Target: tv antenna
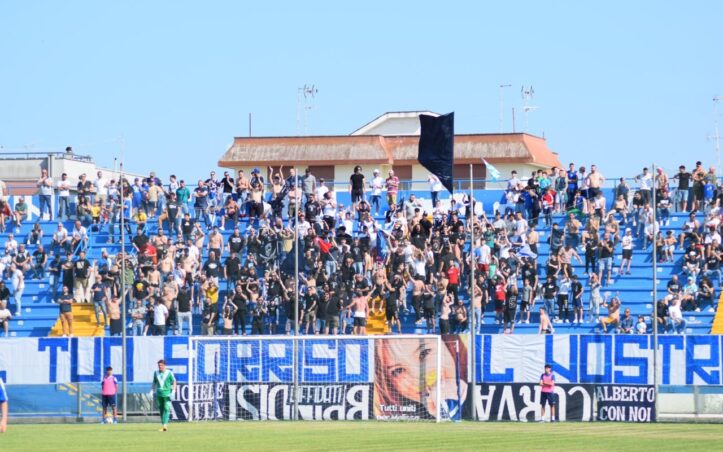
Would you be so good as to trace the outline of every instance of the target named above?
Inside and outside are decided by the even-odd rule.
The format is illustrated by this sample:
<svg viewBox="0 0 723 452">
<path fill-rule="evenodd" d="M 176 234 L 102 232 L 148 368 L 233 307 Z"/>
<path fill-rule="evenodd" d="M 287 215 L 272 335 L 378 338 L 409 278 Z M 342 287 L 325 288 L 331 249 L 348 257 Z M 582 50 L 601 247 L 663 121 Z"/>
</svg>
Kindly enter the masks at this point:
<svg viewBox="0 0 723 452">
<path fill-rule="evenodd" d="M 307 135 L 309 128 L 309 113 L 314 107 L 314 100 L 318 90 L 314 84 L 304 84 L 303 86 L 298 88 L 297 95 L 297 135 Z"/>
<path fill-rule="evenodd" d="M 719 96 L 713 96 L 714 107 L 713 111 L 714 117 L 714 135 L 709 135 L 707 139 L 715 141 L 714 143 L 717 161 L 717 170 L 720 175 L 721 169 L 720 139 L 719 126 L 719 118 L 721 115 L 718 111 L 718 106 L 723 97 Z"/>
<path fill-rule="evenodd" d="M 535 92 L 533 86 L 527 86 L 527 87 L 523 85 L 521 89 L 521 94 L 524 104 L 523 109 L 525 116 L 525 132 L 527 132 L 529 128 L 529 113 L 539 108 L 540 107 L 535 106 L 531 106 L 530 103 L 534 97 Z"/>
</svg>

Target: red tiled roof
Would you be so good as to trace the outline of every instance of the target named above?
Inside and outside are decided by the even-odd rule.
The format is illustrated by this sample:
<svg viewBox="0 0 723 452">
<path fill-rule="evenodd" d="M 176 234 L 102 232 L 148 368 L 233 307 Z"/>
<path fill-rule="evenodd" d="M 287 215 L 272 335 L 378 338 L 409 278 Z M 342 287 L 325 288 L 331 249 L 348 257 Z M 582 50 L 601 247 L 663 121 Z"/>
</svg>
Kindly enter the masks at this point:
<svg viewBox="0 0 723 452">
<path fill-rule="evenodd" d="M 399 136 L 357 135 L 353 136 L 256 137 L 238 137 L 218 162 L 220 167 L 255 166 L 275 165 L 281 162 L 291 165 L 338 164 L 360 162 L 386 164 L 417 162 L 418 136 Z M 455 161 L 462 163 L 476 162 L 483 158 L 493 163 L 525 163 L 543 167 L 561 166 L 557 155 L 548 148 L 545 139 L 527 134 L 468 134 L 455 136 Z"/>
</svg>

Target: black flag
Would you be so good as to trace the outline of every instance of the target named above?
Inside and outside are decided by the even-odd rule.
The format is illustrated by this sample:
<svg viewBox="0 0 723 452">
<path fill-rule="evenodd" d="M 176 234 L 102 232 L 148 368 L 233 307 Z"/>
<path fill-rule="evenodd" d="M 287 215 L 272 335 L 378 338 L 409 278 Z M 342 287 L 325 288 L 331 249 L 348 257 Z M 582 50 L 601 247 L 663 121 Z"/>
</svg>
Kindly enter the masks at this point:
<svg viewBox="0 0 723 452">
<path fill-rule="evenodd" d="M 422 166 L 438 177 L 443 186 L 451 193 L 453 193 L 454 137 L 454 112 L 436 117 L 423 114 L 419 116 L 421 127 L 421 131 L 419 143 L 418 160 Z"/>
</svg>

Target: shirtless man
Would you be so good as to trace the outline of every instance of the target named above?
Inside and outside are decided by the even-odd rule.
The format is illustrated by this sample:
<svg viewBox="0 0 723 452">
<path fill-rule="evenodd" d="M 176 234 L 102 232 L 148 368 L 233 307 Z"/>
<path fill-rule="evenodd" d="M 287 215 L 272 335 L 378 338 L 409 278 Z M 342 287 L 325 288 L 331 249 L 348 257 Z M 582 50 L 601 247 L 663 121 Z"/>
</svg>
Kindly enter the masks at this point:
<svg viewBox="0 0 723 452">
<path fill-rule="evenodd" d="M 418 323 L 423 322 L 422 315 L 422 302 L 424 287 L 425 286 L 423 278 L 416 276 L 412 281 L 413 286 L 412 291 L 412 304 L 414 308 L 415 312 L 415 322 Z"/>
<path fill-rule="evenodd" d="M 160 277 L 161 285 L 163 286 L 167 280 L 168 275 L 170 275 L 173 270 L 174 264 L 173 258 L 170 255 L 170 253 L 166 253 L 165 257 L 158 262 L 158 270 L 160 273 Z"/>
<path fill-rule="evenodd" d="M 540 317 L 539 334 L 554 334 L 554 328 L 552 323 L 544 307 L 541 307 L 539 311 Z"/>
<path fill-rule="evenodd" d="M 163 287 L 161 297 L 163 303 L 166 307 L 169 312 L 171 311 L 174 302 L 177 296 L 178 292 L 178 287 L 175 282 L 171 280 L 166 283 Z"/>
<path fill-rule="evenodd" d="M 115 297 L 111 297 L 107 299 L 106 304 L 108 315 L 110 319 L 110 336 L 118 336 L 122 335 L 123 326 L 121 318 L 120 305 L 120 298 Z"/>
<path fill-rule="evenodd" d="M 151 243 L 158 251 L 160 253 L 168 248 L 168 237 L 164 234 L 163 229 L 159 229 L 157 235 L 154 235 L 151 240 Z"/>
<path fill-rule="evenodd" d="M 601 316 L 599 320 L 604 333 L 607 333 L 607 329 L 608 325 L 613 325 L 617 327 L 619 325 L 620 307 L 620 300 L 615 296 L 608 302 L 604 302 L 602 306 L 608 308 L 608 316 L 606 317 Z"/>
<path fill-rule="evenodd" d="M 219 232 L 218 227 L 214 227 L 212 231 L 208 238 L 208 248 L 209 254 L 212 250 L 216 256 L 220 257 L 223 249 L 224 245 L 223 235 Z"/>
<path fill-rule="evenodd" d="M 386 270 L 382 264 L 379 264 L 372 275 L 373 287 L 372 291 L 370 295 L 371 299 L 371 314 L 382 310 L 383 302 L 384 289 L 387 283 Z"/>
<path fill-rule="evenodd" d="M 369 311 L 369 307 L 367 302 L 368 296 L 363 295 L 360 290 L 356 290 L 352 300 L 352 307 L 354 319 L 354 327 L 353 334 L 358 335 L 366 335 L 366 323 Z"/>
<path fill-rule="evenodd" d="M 155 294 L 158 293 L 162 284 L 161 278 L 161 274 L 158 269 L 154 266 L 155 267 L 151 267 L 147 274 L 147 279 L 149 284 L 153 289 Z"/>
<path fill-rule="evenodd" d="M 484 308 L 483 299 L 486 293 L 476 284 L 474 284 L 473 309 L 473 314 L 474 316 L 476 333 L 479 333 L 480 329 L 480 325 L 484 323 Z"/>
<path fill-rule="evenodd" d="M 228 296 L 226 298 L 224 304 L 222 313 L 223 325 L 222 335 L 229 336 L 233 334 L 233 321 L 235 314 L 238 309 Z"/>
</svg>

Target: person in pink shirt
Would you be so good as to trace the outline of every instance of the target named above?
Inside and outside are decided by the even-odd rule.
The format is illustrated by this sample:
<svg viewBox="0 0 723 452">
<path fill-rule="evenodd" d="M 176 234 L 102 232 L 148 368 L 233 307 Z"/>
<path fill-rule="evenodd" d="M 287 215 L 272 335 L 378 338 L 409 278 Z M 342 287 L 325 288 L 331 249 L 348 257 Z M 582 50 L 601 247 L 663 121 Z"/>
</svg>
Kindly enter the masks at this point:
<svg viewBox="0 0 723 452">
<path fill-rule="evenodd" d="M 117 424 L 117 407 L 116 398 L 118 390 L 118 381 L 113 374 L 112 367 L 106 367 L 106 373 L 101 382 L 102 406 L 102 423 L 106 423 L 107 415 L 107 410 L 109 406 L 112 408 L 113 419 L 112 423 Z"/>
<path fill-rule="evenodd" d="M 550 364 L 545 364 L 545 372 L 540 376 L 541 396 L 541 417 L 540 422 L 545 422 L 545 404 L 549 405 L 550 409 L 550 421 L 555 423 L 555 402 L 554 398 L 555 378 L 554 374 L 552 372 Z"/>
</svg>

